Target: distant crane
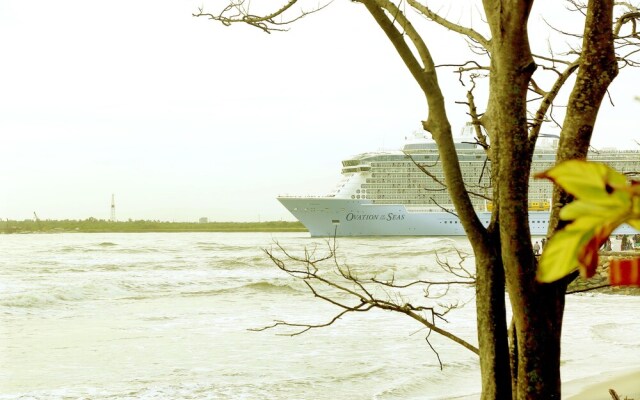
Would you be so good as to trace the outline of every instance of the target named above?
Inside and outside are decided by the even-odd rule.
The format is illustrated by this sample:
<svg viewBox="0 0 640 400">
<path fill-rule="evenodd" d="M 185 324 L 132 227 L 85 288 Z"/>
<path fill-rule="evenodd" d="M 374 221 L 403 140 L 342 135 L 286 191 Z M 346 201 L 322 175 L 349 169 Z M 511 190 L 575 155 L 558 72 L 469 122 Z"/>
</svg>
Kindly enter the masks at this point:
<svg viewBox="0 0 640 400">
<path fill-rule="evenodd" d="M 112 194 L 111 211 L 110 221 L 112 222 L 116 222 L 116 218 L 115 203 L 115 198 L 114 194 Z"/>
<path fill-rule="evenodd" d="M 38 230 L 41 230 L 41 224 L 40 220 L 37 215 L 35 211 L 33 212 L 34 216 L 36 224 L 37 224 Z"/>
</svg>

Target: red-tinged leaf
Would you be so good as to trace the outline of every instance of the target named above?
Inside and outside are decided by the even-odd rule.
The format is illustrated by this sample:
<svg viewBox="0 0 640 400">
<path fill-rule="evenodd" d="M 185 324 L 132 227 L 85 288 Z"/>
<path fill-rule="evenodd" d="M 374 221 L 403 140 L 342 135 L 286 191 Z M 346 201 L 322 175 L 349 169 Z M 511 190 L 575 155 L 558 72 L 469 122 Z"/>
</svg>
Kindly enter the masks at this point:
<svg viewBox="0 0 640 400">
<path fill-rule="evenodd" d="M 578 256 L 579 263 L 580 275 L 584 278 L 591 278 L 595 273 L 597 269 L 599 257 L 598 256 L 599 245 L 595 235 L 586 245 L 582 247 Z"/>
<path fill-rule="evenodd" d="M 615 227 L 606 224 L 596 229 L 595 233 L 579 251 L 578 258 L 580 273 L 583 278 L 591 278 L 595 273 L 597 269 L 599 260 L 598 253 L 600 248 L 611 234 Z"/>
<path fill-rule="evenodd" d="M 609 278 L 611 286 L 640 286 L 640 258 L 635 258 L 631 259 L 614 259 L 610 261 L 609 270 Z"/>
</svg>

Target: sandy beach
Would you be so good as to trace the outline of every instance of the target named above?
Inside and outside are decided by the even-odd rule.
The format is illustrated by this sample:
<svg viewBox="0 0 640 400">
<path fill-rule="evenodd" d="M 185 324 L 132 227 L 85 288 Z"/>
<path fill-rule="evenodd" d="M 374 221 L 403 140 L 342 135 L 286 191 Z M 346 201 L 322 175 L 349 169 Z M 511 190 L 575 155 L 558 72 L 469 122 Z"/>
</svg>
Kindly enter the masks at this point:
<svg viewBox="0 0 640 400">
<path fill-rule="evenodd" d="M 589 377 L 563 383 L 563 394 L 562 398 L 568 400 L 604 400 L 612 398 L 608 391 L 613 388 L 621 399 L 636 400 L 640 400 L 640 368 L 636 368 L 617 371 L 605 372 Z"/>
<path fill-rule="evenodd" d="M 563 382 L 562 387 L 562 400 L 612 400 L 609 389 L 614 389 L 621 400 L 640 400 L 640 367 L 636 368 L 605 372 L 589 377 Z M 477 394 L 455 397 L 456 400 L 474 400 L 480 398 L 480 393 L 475 393 Z"/>
</svg>

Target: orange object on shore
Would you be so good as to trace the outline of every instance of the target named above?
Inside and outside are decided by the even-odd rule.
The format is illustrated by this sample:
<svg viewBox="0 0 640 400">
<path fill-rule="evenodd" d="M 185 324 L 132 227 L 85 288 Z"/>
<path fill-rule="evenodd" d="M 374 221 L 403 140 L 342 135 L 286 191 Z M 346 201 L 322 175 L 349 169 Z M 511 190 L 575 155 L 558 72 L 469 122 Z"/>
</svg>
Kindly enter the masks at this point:
<svg viewBox="0 0 640 400">
<path fill-rule="evenodd" d="M 609 278 L 611 286 L 640 286 L 640 258 L 635 258 L 631 259 L 614 259 L 610 261 L 609 270 Z"/>
</svg>

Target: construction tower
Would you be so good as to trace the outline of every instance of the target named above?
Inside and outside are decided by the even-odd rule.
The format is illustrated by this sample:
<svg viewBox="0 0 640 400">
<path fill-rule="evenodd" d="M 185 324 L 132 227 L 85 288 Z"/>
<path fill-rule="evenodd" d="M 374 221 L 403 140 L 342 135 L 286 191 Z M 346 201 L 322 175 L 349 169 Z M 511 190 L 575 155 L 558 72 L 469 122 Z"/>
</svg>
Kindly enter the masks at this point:
<svg viewBox="0 0 640 400">
<path fill-rule="evenodd" d="M 110 221 L 112 222 L 116 222 L 116 216 L 115 201 L 115 197 L 113 193 L 112 195 L 111 208 L 111 212 Z"/>
</svg>

